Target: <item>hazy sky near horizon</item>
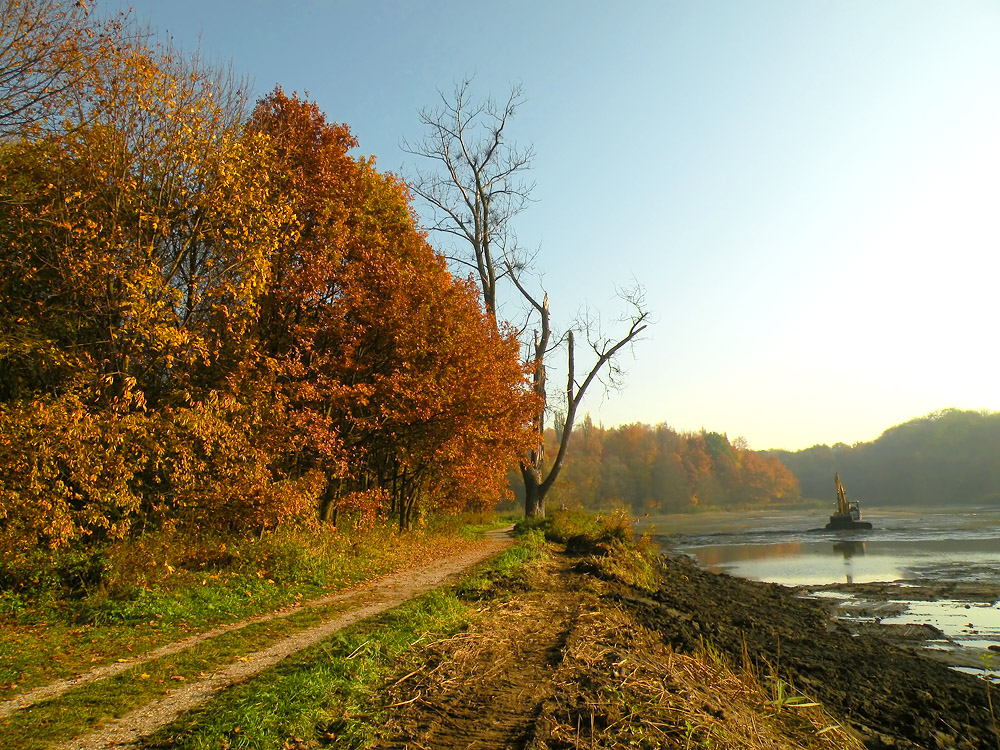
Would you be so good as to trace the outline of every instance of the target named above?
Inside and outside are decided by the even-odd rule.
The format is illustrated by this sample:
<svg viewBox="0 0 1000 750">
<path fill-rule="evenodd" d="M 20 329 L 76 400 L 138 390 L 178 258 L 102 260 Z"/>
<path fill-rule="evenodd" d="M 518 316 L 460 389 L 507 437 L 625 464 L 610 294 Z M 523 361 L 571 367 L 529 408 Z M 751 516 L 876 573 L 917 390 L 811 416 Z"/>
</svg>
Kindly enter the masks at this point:
<svg viewBox="0 0 1000 750">
<path fill-rule="evenodd" d="M 417 112 L 471 74 L 476 94 L 504 96 L 513 82 L 522 84 L 526 99 L 511 127 L 515 141 L 536 148 L 534 204 L 516 221 L 521 244 L 540 248 L 539 263 L 557 322 L 564 327 L 584 305 L 615 314 L 615 288 L 640 280 L 657 322 L 627 360 L 626 390 L 604 396 L 594 389 L 584 409 L 605 426 L 636 421 L 743 436 L 757 449 L 872 440 L 890 426 L 944 407 L 1000 410 L 997 288 L 1000 265 L 1000 4 L 994 0 L 741 0 L 665 1 L 513 0 L 504 3 L 388 0 L 122 0 L 184 51 L 196 49 L 252 78 L 256 98 L 279 84 L 287 91 L 308 92 L 331 120 L 347 123 L 381 169 L 411 175 L 415 162 L 399 145 L 423 135 Z"/>
</svg>

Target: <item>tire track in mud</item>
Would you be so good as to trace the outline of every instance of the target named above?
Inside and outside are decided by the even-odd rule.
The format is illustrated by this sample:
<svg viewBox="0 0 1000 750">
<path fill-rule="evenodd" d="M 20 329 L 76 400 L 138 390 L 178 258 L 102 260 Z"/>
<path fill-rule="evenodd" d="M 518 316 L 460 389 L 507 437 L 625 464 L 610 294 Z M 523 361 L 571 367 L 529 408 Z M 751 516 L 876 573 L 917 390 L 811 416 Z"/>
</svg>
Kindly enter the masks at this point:
<svg viewBox="0 0 1000 750">
<path fill-rule="evenodd" d="M 463 689 L 453 690 L 427 704 L 421 722 L 413 727 L 414 737 L 406 739 L 399 737 L 383 747 L 401 750 L 408 748 L 470 748 L 496 750 L 500 748 L 523 748 L 528 746 L 534 735 L 537 718 L 545 702 L 553 697 L 557 688 L 551 680 L 562 656 L 563 647 L 578 615 L 578 602 L 571 596 L 565 600 L 574 599 L 566 609 L 559 607 L 548 617 L 541 618 L 535 625 L 522 632 L 524 638 L 519 648 L 511 649 L 501 672 L 491 678 L 489 691 L 473 695 Z M 546 603 L 552 603 L 553 596 L 545 596 Z"/>
<path fill-rule="evenodd" d="M 555 681 L 568 639 L 574 631 L 586 607 L 586 600 L 574 587 L 564 569 L 564 562 L 550 561 L 536 567 L 534 590 L 501 606 L 503 626 L 483 632 L 464 632 L 438 643 L 440 660 L 413 686 L 414 696 L 397 704 L 406 708 L 375 746 L 380 750 L 426 750 L 430 748 L 510 750 L 528 747 L 536 735 L 538 716 L 561 687 Z"/>
</svg>

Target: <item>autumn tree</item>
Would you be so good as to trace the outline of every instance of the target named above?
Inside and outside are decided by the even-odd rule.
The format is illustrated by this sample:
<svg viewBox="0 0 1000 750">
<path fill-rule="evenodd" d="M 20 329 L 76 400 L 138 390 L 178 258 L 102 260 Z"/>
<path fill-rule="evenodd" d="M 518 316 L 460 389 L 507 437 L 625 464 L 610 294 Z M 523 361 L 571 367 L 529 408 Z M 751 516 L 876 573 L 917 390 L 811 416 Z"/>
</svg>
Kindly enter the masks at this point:
<svg viewBox="0 0 1000 750">
<path fill-rule="evenodd" d="M 617 384 L 619 355 L 647 328 L 649 317 L 641 287 L 621 293 L 629 311 L 619 320 L 617 332 L 609 336 L 593 318 L 570 328 L 563 336 L 554 333 L 547 294 L 532 271 L 534 258 L 518 246 L 511 222 L 529 203 L 533 185 L 525 179 L 535 153 L 532 148 L 519 147 L 509 140 L 509 124 L 523 101 L 520 86 L 514 86 L 505 100 L 488 99 L 478 102 L 470 95 L 471 81 L 467 78 L 456 86 L 451 98 L 442 93 L 439 108 L 422 110 L 419 117 L 427 132 L 423 140 L 416 144 L 404 143 L 406 151 L 433 164 L 429 171 L 417 170 L 412 189 L 431 207 L 430 230 L 458 240 L 453 262 L 472 271 L 482 290 L 484 305 L 498 326 L 498 284 L 507 280 L 529 316 L 522 330 L 522 343 L 533 371 L 533 389 L 539 406 L 532 419 L 533 443 L 520 461 L 526 517 L 545 516 L 545 498 L 558 477 L 565 460 L 577 414 L 588 389 L 604 373 L 607 384 Z M 561 436 L 552 461 L 546 461 L 544 438 L 550 398 L 547 370 L 552 356 L 560 348 L 565 351 L 566 369 Z M 577 361 L 577 334 L 582 334 L 589 360 L 580 368 Z"/>
<path fill-rule="evenodd" d="M 285 94 L 279 87 L 257 103 L 246 129 L 267 139 L 273 151 L 269 166 L 277 186 L 276 198 L 290 209 L 279 230 L 280 241 L 268 258 L 269 284 L 259 300 L 253 333 L 257 360 L 254 369 L 257 378 L 272 382 L 278 399 L 283 403 L 288 417 L 276 427 L 284 447 L 282 471 L 299 475 L 316 469 L 322 476 L 323 489 L 318 512 L 323 519 L 334 519 L 341 506 L 351 464 L 349 444 L 354 438 L 341 419 L 351 383 L 346 381 L 332 330 L 338 301 L 342 296 L 342 266 L 349 252 L 349 224 L 357 224 L 361 207 L 358 192 L 363 167 L 347 153 L 358 143 L 346 126 L 328 123 L 317 105 Z"/>
<path fill-rule="evenodd" d="M 357 143 L 345 126 L 329 123 L 315 105 L 277 89 L 259 103 L 249 126 L 273 140 L 284 201 L 294 212 L 271 259 L 273 282 L 261 301 L 258 329 L 261 350 L 273 360 L 297 425 L 293 444 L 300 447 L 294 461 L 322 469 L 326 484 L 319 514 L 333 521 L 341 508 L 368 509 L 386 501 L 404 528 L 410 524 L 418 498 L 436 488 L 441 507 L 479 500 L 486 493 L 498 498 L 504 464 L 522 448 L 528 398 L 514 338 L 482 316 L 474 288 L 454 279 L 417 229 L 405 186 L 394 176 L 377 173 L 371 159 L 355 159 L 347 152 Z"/>
<path fill-rule="evenodd" d="M 0 145 L 0 405 L 0 555 L 6 560 L 39 548 L 91 548 L 153 531 L 213 531 L 239 536 L 349 512 L 356 524 L 391 515 L 407 528 L 424 507 L 449 511 L 495 503 L 502 493 L 504 468 L 527 448 L 525 426 L 536 409 L 515 334 L 483 311 L 475 283 L 454 278 L 418 229 L 407 186 L 397 177 L 377 171 L 373 159 L 350 155 L 357 142 L 346 126 L 329 123 L 316 105 L 275 89 L 246 119 L 245 84 L 228 71 L 182 55 L 123 24 L 109 24 L 72 50 L 84 56 L 58 92 L 58 106 L 42 97 L 36 105 L 59 119 L 12 118 Z M 90 32 L 87 16 L 66 6 L 73 29 Z M 20 41 L 43 48 L 51 27 L 26 24 L 40 39 Z M 29 1 L 23 7 L 58 7 Z"/>
<path fill-rule="evenodd" d="M 416 500 L 423 493 L 431 505 L 457 511 L 467 506 L 490 507 L 502 498 L 505 469 L 525 447 L 525 425 L 533 407 L 520 362 L 516 338 L 509 332 L 498 332 L 479 306 L 479 297 L 469 284 L 452 279 L 443 260 L 421 241 L 418 255 L 403 263 L 394 258 L 379 258 L 377 264 L 355 263 L 357 276 L 346 291 L 345 326 L 351 363 L 368 371 L 355 381 L 365 389 L 365 410 L 354 414 L 351 426 L 365 434 L 367 464 L 385 488 L 389 486 L 401 527 L 411 524 Z M 385 300 L 386 306 L 374 307 L 371 299 Z"/>
<path fill-rule="evenodd" d="M 73 353 L 81 367 L 87 367 L 107 398 L 157 398 L 171 391 L 170 381 L 206 367 L 243 324 L 265 281 L 266 259 L 282 207 L 265 207 L 268 190 L 257 169 L 263 145 L 241 134 L 242 103 L 238 83 L 219 75 L 217 70 L 160 46 L 150 48 L 123 37 L 102 47 L 100 57 L 89 62 L 68 129 L 6 144 L 4 219 L 9 237 L 16 237 L 17 254 L 8 258 L 4 274 L 12 305 L 35 312 L 30 320 L 43 326 L 22 348 L 58 346 Z"/>
<path fill-rule="evenodd" d="M 269 187 L 259 167 L 267 145 L 243 132 L 240 87 L 215 69 L 125 32 L 104 38 L 79 78 L 63 92 L 67 105 L 60 129 L 26 126 L 0 145 L 0 234 L 8 251 L 0 259 L 0 396 L 11 435 L 36 433 L 50 436 L 22 444 L 32 472 L 21 474 L 12 454 L 0 473 L 0 494 L 10 501 L 0 511 L 8 517 L 15 503 L 43 497 L 54 511 L 41 517 L 54 527 L 46 536 L 56 541 L 99 535 L 121 537 L 134 524 L 154 524 L 169 518 L 229 524 L 229 518 L 267 525 L 282 515 L 267 506 L 282 493 L 275 490 L 261 451 L 254 443 L 247 404 L 226 394 L 234 360 L 243 343 L 254 302 L 267 280 L 265 263 L 284 207 L 268 204 Z M 75 517 L 72 527 L 56 521 Z"/>
<path fill-rule="evenodd" d="M 0 134 L 9 135 L 20 133 L 27 126 L 42 123 L 61 111 L 72 101 L 105 39 L 106 29 L 91 21 L 86 3 L 79 0 L 0 0 Z"/>
</svg>

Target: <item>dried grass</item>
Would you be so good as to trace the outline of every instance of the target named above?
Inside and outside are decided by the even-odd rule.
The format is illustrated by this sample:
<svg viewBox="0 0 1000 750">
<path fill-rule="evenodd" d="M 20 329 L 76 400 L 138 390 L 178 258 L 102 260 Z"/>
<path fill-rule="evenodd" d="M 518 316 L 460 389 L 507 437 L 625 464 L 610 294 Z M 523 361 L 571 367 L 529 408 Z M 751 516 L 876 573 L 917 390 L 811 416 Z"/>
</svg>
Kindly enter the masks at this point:
<svg viewBox="0 0 1000 750">
<path fill-rule="evenodd" d="M 863 748 L 863 744 L 826 715 L 819 704 L 796 696 L 778 700 L 751 670 L 736 671 L 708 649 L 695 656 L 672 652 L 657 636 L 616 608 L 607 607 L 581 618 L 566 644 L 562 665 L 555 676 L 561 687 L 543 713 L 544 726 L 539 733 L 538 748 L 716 747 L 756 749 L 789 748 Z"/>
<path fill-rule="evenodd" d="M 389 716 L 398 736 L 418 726 L 427 726 L 427 716 L 448 713 L 451 732 L 467 739 L 502 709 L 509 712 L 513 703 L 523 714 L 523 723 L 534 727 L 529 747 L 539 750 L 602 748 L 683 748 L 706 747 L 758 749 L 795 748 L 863 748 L 863 744 L 834 722 L 816 702 L 788 694 L 783 683 L 770 684 L 748 668 L 734 669 L 708 647 L 696 656 L 676 653 L 626 613 L 588 590 L 565 591 L 567 582 L 549 570 L 535 569 L 532 593 L 487 606 L 468 630 L 455 636 L 422 645 L 417 657 L 424 666 L 398 680 L 390 689 L 389 702 L 400 711 Z M 457 716 L 452 700 L 466 707 L 487 706 L 482 714 L 472 711 L 469 719 Z M 421 737 L 441 747 L 458 746 L 441 735 Z M 545 665 L 534 664 L 534 671 L 526 670 L 525 660 L 537 660 L 545 653 Z"/>
<path fill-rule="evenodd" d="M 635 588 L 649 592 L 656 591 L 658 580 L 647 550 L 647 542 L 640 540 L 640 544 L 626 544 L 616 539 L 611 539 L 607 544 L 610 554 L 590 558 L 590 562 L 600 573 L 605 578 L 618 581 Z"/>
</svg>

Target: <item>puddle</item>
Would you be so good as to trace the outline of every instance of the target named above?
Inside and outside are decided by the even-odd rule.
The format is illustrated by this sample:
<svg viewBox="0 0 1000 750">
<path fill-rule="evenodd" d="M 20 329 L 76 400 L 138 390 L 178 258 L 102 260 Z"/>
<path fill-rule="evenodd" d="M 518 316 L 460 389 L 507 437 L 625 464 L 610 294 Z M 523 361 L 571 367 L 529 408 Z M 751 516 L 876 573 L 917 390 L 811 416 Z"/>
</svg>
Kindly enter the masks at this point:
<svg viewBox="0 0 1000 750">
<path fill-rule="evenodd" d="M 855 632 L 881 635 L 899 643 L 919 645 L 959 671 L 1000 683 L 1000 607 L 995 603 L 973 602 L 947 599 L 929 601 L 898 598 L 884 599 L 878 597 L 868 598 L 863 593 L 824 590 L 806 593 L 807 597 L 827 600 L 835 605 L 837 618 L 847 623 Z"/>
<path fill-rule="evenodd" d="M 851 600 L 857 598 L 852 594 L 834 590 L 824 590 L 822 591 L 809 592 L 808 597 L 813 598 L 831 599 L 841 601 Z"/>
<path fill-rule="evenodd" d="M 991 683 L 995 684 L 1000 683 L 1000 670 L 969 667 L 958 666 L 952 668 L 957 671 L 987 680 Z"/>
<path fill-rule="evenodd" d="M 991 645 L 1000 644 L 1000 611 L 994 603 L 987 604 L 947 600 L 936 601 L 905 601 L 896 603 L 905 605 L 905 610 L 898 614 L 882 618 L 882 624 L 929 624 L 940 630 L 949 638 L 963 645 L 985 649 Z"/>
</svg>

